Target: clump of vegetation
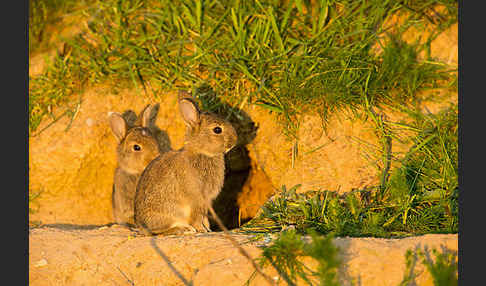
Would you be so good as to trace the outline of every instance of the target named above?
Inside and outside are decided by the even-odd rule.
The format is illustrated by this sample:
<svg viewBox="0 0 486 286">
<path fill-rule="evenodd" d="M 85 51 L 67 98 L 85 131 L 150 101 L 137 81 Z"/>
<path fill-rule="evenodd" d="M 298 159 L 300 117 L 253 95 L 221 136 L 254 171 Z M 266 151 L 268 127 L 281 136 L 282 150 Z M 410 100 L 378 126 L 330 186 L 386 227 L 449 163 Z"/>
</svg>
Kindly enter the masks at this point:
<svg viewBox="0 0 486 286">
<path fill-rule="evenodd" d="M 75 10 L 85 7 L 89 0 L 73 1 L 75 0 L 29 0 L 29 56 L 46 50 L 52 47 L 53 41 L 51 38 L 54 33 L 52 33 L 54 27 L 58 26 L 66 16 L 75 12 Z"/>
<path fill-rule="evenodd" d="M 31 2 L 30 29 L 31 51 L 45 40 L 42 34 L 49 25 L 49 21 L 73 5 L 79 15 L 83 15 L 87 28 L 66 41 L 64 50 L 59 53 L 45 73 L 30 79 L 29 119 L 30 130 L 34 131 L 51 108 L 67 102 L 73 94 L 89 84 L 105 83 L 116 87 L 127 85 L 143 92 L 158 94 L 160 89 L 173 89 L 181 86 L 190 87 L 203 81 L 213 86 L 216 92 L 235 105 L 245 102 L 262 106 L 281 118 L 289 136 L 295 136 L 299 113 L 314 112 L 326 119 L 328 114 L 342 108 L 354 108 L 360 104 L 362 89 L 366 85 L 371 105 L 388 104 L 397 105 L 408 104 L 417 97 L 418 91 L 446 84 L 456 78 L 452 70 L 431 58 L 419 59 L 418 54 L 430 47 L 430 41 L 441 31 L 457 21 L 457 1 L 447 0 L 423 1 L 352 1 L 348 0 L 318 1 L 213 1 L 191 0 L 167 1 L 116 0 L 83 2 L 79 5 L 72 1 L 39 0 Z M 406 43 L 400 35 L 411 27 L 422 29 L 427 24 L 435 25 L 437 33 L 431 34 L 425 43 Z M 401 15 L 405 20 L 397 31 L 386 30 L 382 24 L 393 15 Z M 382 53 L 376 53 L 375 46 L 382 46 Z M 437 4 L 446 7 L 438 13 Z"/>
<path fill-rule="evenodd" d="M 435 248 L 430 251 L 425 248 L 424 249 L 408 250 L 406 254 L 406 265 L 407 267 L 406 272 L 400 286 L 410 285 L 414 280 L 417 274 L 415 272 L 415 266 L 419 258 L 423 264 L 432 276 L 434 286 L 454 286 L 458 285 L 458 280 L 457 273 L 458 269 L 457 252 L 444 249 L 441 252 Z M 432 253 L 434 258 L 429 255 Z"/>
<path fill-rule="evenodd" d="M 280 232 L 277 238 L 273 240 L 270 246 L 264 248 L 262 255 L 259 259 L 261 267 L 270 266 L 276 269 L 280 276 L 285 280 L 288 285 L 297 285 L 298 280 L 303 280 L 309 285 L 339 285 L 337 279 L 337 271 L 341 261 L 337 258 L 338 248 L 332 242 L 332 236 L 323 236 L 311 231 L 307 237 L 305 237 L 294 230 Z M 317 262 L 316 269 L 310 269 L 303 261 L 304 258 L 309 258 Z"/>
<path fill-rule="evenodd" d="M 387 191 L 390 200 L 403 205 L 401 219 L 405 222 L 409 211 L 413 212 L 410 217 L 417 222 L 417 229 L 428 229 L 427 225 L 439 225 L 443 232 L 457 232 L 458 224 L 458 144 L 457 104 L 437 114 L 421 115 L 416 118 L 416 127 L 419 131 L 413 140 L 414 144 L 401 162 L 401 166 L 392 174 Z M 421 211 L 415 208 L 420 201 L 425 203 L 424 207 L 428 209 L 426 216 L 414 215 Z"/>
<path fill-rule="evenodd" d="M 268 247 L 264 248 L 262 254 L 258 259 L 261 267 L 274 268 L 282 279 L 289 285 L 297 285 L 299 281 L 303 281 L 309 285 L 340 285 L 338 281 L 338 270 L 342 263 L 338 256 L 339 249 L 332 243 L 334 235 L 321 235 L 313 231 L 303 234 L 291 229 L 280 232 Z M 444 248 L 440 251 L 434 247 L 431 251 L 426 246 L 422 249 L 418 248 L 414 250 L 410 249 L 405 253 L 406 270 L 400 286 L 416 284 L 415 279 L 419 274 L 416 269 L 417 264 L 420 260 L 432 277 L 433 281 L 433 285 L 438 286 L 457 285 L 458 281 L 457 271 L 458 269 L 457 252 Z M 316 263 L 315 269 L 309 268 L 309 260 L 314 260 Z M 253 273 L 248 282 L 257 274 Z"/>
<path fill-rule="evenodd" d="M 428 270 L 432 274 L 434 285 L 437 286 L 449 286 L 458 285 L 458 279 L 457 275 L 458 265 L 456 257 L 457 257 L 457 253 L 445 252 L 440 253 L 435 248 L 432 251 L 435 257 L 435 262 L 425 256 L 423 259 L 423 262 Z"/>
<path fill-rule="evenodd" d="M 302 234 L 308 228 L 323 234 L 331 233 L 337 236 L 355 236 L 396 237 L 429 233 L 458 233 L 458 198 L 459 194 L 457 176 L 457 106 L 455 105 L 438 114 L 416 114 L 415 124 L 410 126 L 417 131 L 411 139 L 415 142 L 403 159 L 393 162 L 398 165 L 393 171 L 389 180 L 384 181 L 385 185 L 350 192 L 340 196 L 331 191 L 311 191 L 297 194 L 298 185 L 288 189 L 283 186 L 280 194 L 263 206 L 261 215 L 242 227 L 243 230 L 254 232 L 273 232 L 292 226 Z"/>
</svg>

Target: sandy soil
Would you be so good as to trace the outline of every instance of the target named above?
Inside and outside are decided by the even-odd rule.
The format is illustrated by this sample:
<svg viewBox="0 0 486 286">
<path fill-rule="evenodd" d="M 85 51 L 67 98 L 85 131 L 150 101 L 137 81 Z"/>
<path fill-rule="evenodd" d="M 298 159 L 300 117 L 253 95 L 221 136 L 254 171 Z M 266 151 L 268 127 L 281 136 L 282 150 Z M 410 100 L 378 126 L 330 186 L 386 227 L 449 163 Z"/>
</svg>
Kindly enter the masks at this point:
<svg viewBox="0 0 486 286">
<path fill-rule="evenodd" d="M 30 285 L 195 285 L 244 285 L 254 271 L 249 262 L 235 249 L 227 238 L 220 232 L 192 235 L 157 237 L 138 236 L 137 233 L 120 226 L 81 226 L 57 224 L 29 230 L 29 275 Z M 407 250 L 426 249 L 430 250 L 434 248 L 457 253 L 457 235 L 440 235 L 436 234 L 400 239 L 357 238 L 335 238 L 334 243 L 340 250 L 339 258 L 344 262 L 338 272 L 341 285 L 398 285 L 406 274 L 405 255 Z M 265 245 L 264 241 L 250 241 L 251 235 L 231 234 L 255 259 L 261 252 L 261 246 Z M 430 274 L 419 261 L 412 270 L 417 274 L 412 285 L 433 285 Z M 278 285 L 286 285 L 272 268 L 267 268 L 263 271 L 278 281 Z M 260 275 L 250 281 L 250 285 L 267 285 Z M 303 261 L 312 267 L 314 261 Z"/>
</svg>

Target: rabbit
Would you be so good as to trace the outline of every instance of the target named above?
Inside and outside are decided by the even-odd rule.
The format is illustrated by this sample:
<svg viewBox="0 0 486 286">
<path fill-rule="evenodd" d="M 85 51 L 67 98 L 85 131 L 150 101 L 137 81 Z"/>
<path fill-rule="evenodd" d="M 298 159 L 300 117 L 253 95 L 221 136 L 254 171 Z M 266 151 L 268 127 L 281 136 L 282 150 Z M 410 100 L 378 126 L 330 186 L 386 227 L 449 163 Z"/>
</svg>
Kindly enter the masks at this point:
<svg viewBox="0 0 486 286">
<path fill-rule="evenodd" d="M 136 187 L 139 178 L 146 166 L 164 150 L 162 146 L 167 146 L 166 142 L 157 140 L 157 131 L 161 131 L 154 126 L 153 122 L 158 110 L 158 104 L 154 105 L 149 104 L 143 110 L 138 117 L 131 111 L 127 111 L 122 114 L 115 112 L 109 112 L 109 120 L 111 129 L 118 142 L 116 153 L 117 153 L 117 166 L 115 170 L 112 194 L 112 206 L 115 223 L 128 226 L 134 226 L 134 202 Z"/>
<path fill-rule="evenodd" d="M 215 114 L 200 111 L 197 105 L 188 92 L 180 91 L 178 100 L 179 110 L 186 125 L 186 131 L 184 145 L 181 149 L 168 152 L 160 155 L 151 162 L 142 173 L 136 190 L 135 203 L 135 224 L 145 235 L 168 235 L 210 231 L 208 216 L 209 207 L 222 189 L 225 172 L 224 154 L 233 148 L 237 141 L 237 135 L 233 126 L 227 121 Z"/>
</svg>

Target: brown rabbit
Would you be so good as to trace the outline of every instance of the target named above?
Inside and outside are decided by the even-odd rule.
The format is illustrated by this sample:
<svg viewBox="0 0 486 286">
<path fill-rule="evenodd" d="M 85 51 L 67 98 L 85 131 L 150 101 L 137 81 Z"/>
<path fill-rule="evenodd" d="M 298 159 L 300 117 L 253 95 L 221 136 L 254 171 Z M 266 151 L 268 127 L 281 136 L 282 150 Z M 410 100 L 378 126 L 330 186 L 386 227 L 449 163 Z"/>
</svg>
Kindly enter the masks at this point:
<svg viewBox="0 0 486 286">
<path fill-rule="evenodd" d="M 137 187 L 135 202 L 135 223 L 146 235 L 163 234 L 180 234 L 188 232 L 205 232 L 210 231 L 208 217 L 208 208 L 221 190 L 223 184 L 225 171 L 224 154 L 235 146 L 237 139 L 236 131 L 231 124 L 217 115 L 199 111 L 198 106 L 188 94 L 182 91 L 179 95 L 179 110 L 187 127 L 184 145 L 182 149 L 161 154 L 149 164 L 142 174 Z"/>
<path fill-rule="evenodd" d="M 161 153 L 161 145 L 157 138 L 157 129 L 153 125 L 153 121 L 158 111 L 158 104 L 154 105 L 147 105 L 138 117 L 131 111 L 127 111 L 122 114 L 114 112 L 109 112 L 109 119 L 111 128 L 118 142 L 117 151 L 117 166 L 115 170 L 112 197 L 112 205 L 114 218 L 116 223 L 126 225 L 134 225 L 134 201 L 137 182 L 141 174 L 150 161 L 151 161 Z"/>
</svg>

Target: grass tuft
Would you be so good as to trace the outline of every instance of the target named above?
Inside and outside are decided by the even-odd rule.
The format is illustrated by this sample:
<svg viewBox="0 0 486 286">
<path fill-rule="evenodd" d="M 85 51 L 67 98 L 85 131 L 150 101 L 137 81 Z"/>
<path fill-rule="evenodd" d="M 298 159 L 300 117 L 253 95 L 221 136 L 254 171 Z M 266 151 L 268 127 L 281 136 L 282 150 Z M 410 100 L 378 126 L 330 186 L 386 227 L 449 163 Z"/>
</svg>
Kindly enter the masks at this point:
<svg viewBox="0 0 486 286">
<path fill-rule="evenodd" d="M 400 285 L 410 285 L 416 283 L 413 279 L 418 275 L 415 270 L 416 263 L 420 259 L 423 264 L 431 275 L 432 277 L 434 286 L 449 286 L 458 285 L 458 278 L 457 274 L 458 268 L 457 251 L 453 251 L 443 248 L 441 252 L 435 248 L 430 251 L 430 250 L 424 247 L 424 249 L 408 250 L 405 256 L 407 265 L 404 277 Z"/>
<path fill-rule="evenodd" d="M 68 86 L 71 82 L 82 88 L 90 84 L 107 83 L 114 85 L 126 84 L 143 92 L 158 94 L 160 90 L 195 86 L 205 82 L 214 88 L 215 92 L 235 104 L 245 102 L 258 105 L 273 113 L 286 128 L 286 134 L 295 137 L 299 115 L 310 112 L 321 115 L 325 121 L 329 114 L 343 108 L 356 109 L 362 102 L 362 93 L 365 86 L 372 106 L 383 104 L 394 105 L 408 104 L 416 98 L 420 90 L 446 85 L 456 78 L 454 71 L 432 58 L 420 59 L 417 55 L 430 45 L 431 37 L 424 44 L 404 42 L 402 35 L 410 28 L 422 29 L 427 22 L 433 25 L 438 33 L 457 21 L 457 1 L 355 1 L 202 1 L 191 0 L 165 1 L 133 1 L 123 0 L 93 1 L 76 5 L 71 1 L 40 0 L 31 2 L 30 33 L 32 45 L 40 45 L 47 40 L 41 35 L 46 29 L 46 19 L 56 19 L 55 15 L 74 9 L 85 18 L 81 22 L 86 28 L 83 32 L 65 41 L 67 52 L 58 54 L 49 71 L 31 79 L 30 93 L 35 95 L 28 101 L 33 107 L 29 109 L 31 131 L 35 130 L 39 120 L 49 113 L 46 106 L 64 104 L 73 92 Z M 402 15 L 406 21 L 396 33 L 383 28 L 383 23 L 393 15 Z M 52 100 L 52 87 L 58 88 L 56 100 Z M 376 53 L 374 47 L 382 44 L 384 52 Z M 445 9 L 436 9 L 439 4 Z"/>
<path fill-rule="evenodd" d="M 263 249 L 262 256 L 259 258 L 261 266 L 271 266 L 275 268 L 288 285 L 297 285 L 299 280 L 303 280 L 309 285 L 339 285 L 337 281 L 337 270 L 342 262 L 337 258 L 338 248 L 332 242 L 333 237 L 331 235 L 323 236 L 311 231 L 308 236 L 304 236 L 293 230 L 289 230 L 279 233 L 277 238 L 273 240 L 271 245 Z M 317 267 L 311 270 L 302 259 L 309 258 L 317 262 Z"/>
<path fill-rule="evenodd" d="M 73 0 L 29 0 L 29 56 L 50 50 L 57 40 L 53 37 L 58 33 L 52 31 L 60 31 L 60 27 L 64 28 L 63 24 L 63 19 L 68 16 L 76 13 L 78 9 L 84 7 L 94 1 L 88 0 L 75 1 Z"/>
<path fill-rule="evenodd" d="M 306 229 L 312 229 L 323 234 L 331 233 L 337 236 L 399 237 L 429 233 L 458 233 L 458 205 L 457 148 L 457 104 L 437 114 L 416 114 L 415 123 L 408 127 L 416 131 L 411 139 L 415 143 L 409 150 L 403 159 L 394 161 L 394 164 L 399 164 L 393 171 L 384 186 L 379 185 L 363 190 L 356 190 L 339 196 L 335 192 L 322 190 L 297 193 L 298 185 L 288 189 L 284 185 L 279 195 L 264 205 L 260 216 L 241 228 L 249 232 L 274 232 L 291 226 L 301 233 L 305 233 Z"/>
</svg>

